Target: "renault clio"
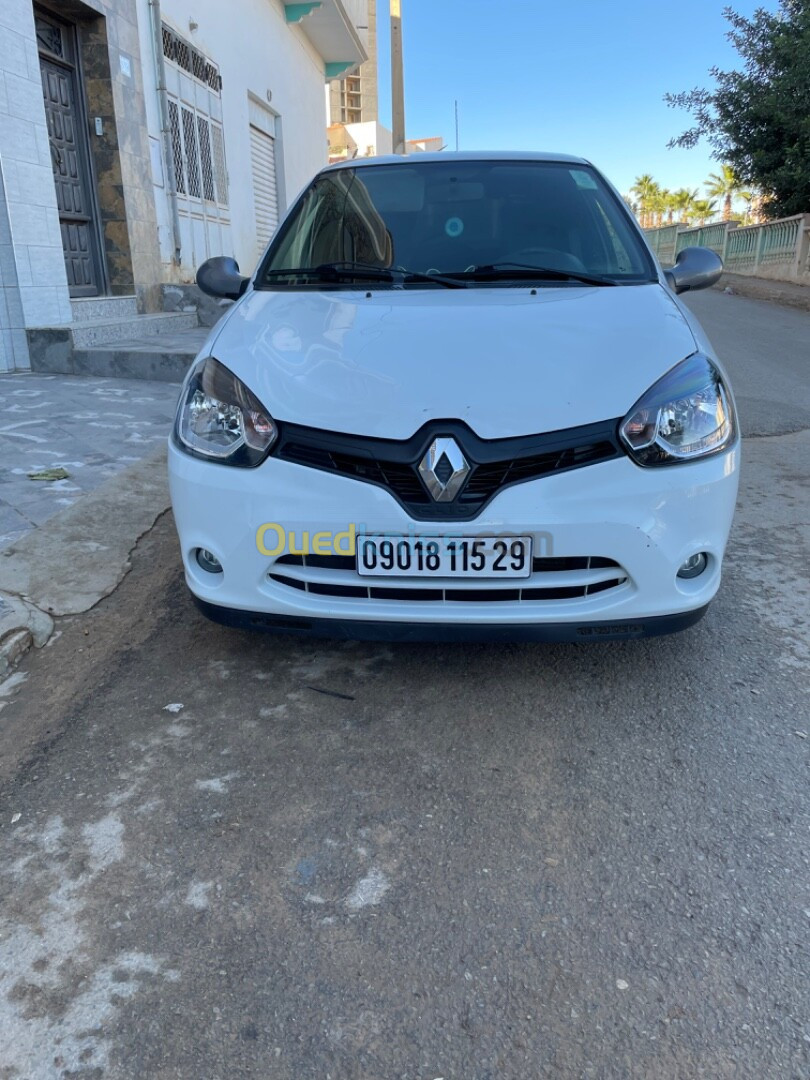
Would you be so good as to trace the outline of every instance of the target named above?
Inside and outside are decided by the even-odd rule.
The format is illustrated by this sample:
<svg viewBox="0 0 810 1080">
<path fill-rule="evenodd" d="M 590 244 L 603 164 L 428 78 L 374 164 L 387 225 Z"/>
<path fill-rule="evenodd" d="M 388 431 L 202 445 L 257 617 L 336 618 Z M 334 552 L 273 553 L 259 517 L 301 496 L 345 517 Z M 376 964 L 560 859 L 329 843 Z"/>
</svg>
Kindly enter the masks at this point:
<svg viewBox="0 0 810 1080">
<path fill-rule="evenodd" d="M 587 160 L 560 154 L 441 154 L 348 161 L 322 170 L 294 203 L 252 277 L 244 278 L 232 258 L 216 257 L 200 267 L 198 284 L 211 295 L 237 300 L 213 331 L 183 385 L 169 452 L 171 495 L 188 586 L 205 615 L 230 625 L 358 638 L 445 640 L 602 640 L 655 635 L 688 627 L 701 617 L 717 591 L 737 491 L 740 441 L 728 377 L 679 293 L 713 284 L 723 270 L 719 257 L 704 248 L 685 249 L 669 270 L 659 266 L 623 199 Z"/>
</svg>

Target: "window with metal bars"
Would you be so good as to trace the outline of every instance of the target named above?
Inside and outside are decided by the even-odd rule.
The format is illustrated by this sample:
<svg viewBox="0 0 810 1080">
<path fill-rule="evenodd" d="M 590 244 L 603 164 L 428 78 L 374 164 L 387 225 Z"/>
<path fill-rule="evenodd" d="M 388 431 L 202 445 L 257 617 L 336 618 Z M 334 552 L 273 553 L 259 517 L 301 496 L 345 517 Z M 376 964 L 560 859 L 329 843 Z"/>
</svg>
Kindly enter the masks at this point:
<svg viewBox="0 0 810 1080">
<path fill-rule="evenodd" d="M 228 207 L 228 188 L 224 149 L 224 140 L 221 126 L 210 118 L 170 98 L 168 103 L 174 168 L 177 192 Z"/>
<path fill-rule="evenodd" d="M 225 164 L 223 129 L 213 122 L 210 124 L 214 175 L 217 193 L 217 200 L 222 206 L 228 207 L 228 193 L 227 174 Z"/>
<path fill-rule="evenodd" d="M 179 194 L 185 194 L 187 190 L 185 179 L 183 148 L 178 106 L 176 102 L 170 100 L 168 103 L 172 149 L 172 155 L 174 168 L 176 189 Z"/>
<path fill-rule="evenodd" d="M 181 106 L 185 152 L 184 156 L 188 186 L 188 195 L 199 199 L 201 195 L 200 178 L 200 165 L 194 112 L 185 106 Z"/>
<path fill-rule="evenodd" d="M 221 125 L 210 113 L 216 111 L 212 102 L 209 109 L 201 107 L 199 99 L 192 105 L 170 90 L 168 94 L 169 118 L 172 151 L 177 193 L 227 208 L 229 203 L 223 132 Z M 219 94 L 222 83 L 216 65 L 196 50 L 186 41 L 164 24 L 162 28 L 163 55 L 171 63 Z"/>
<path fill-rule="evenodd" d="M 164 57 L 169 60 L 217 93 L 222 90 L 222 79 L 217 66 L 169 27 L 163 24 L 162 29 L 162 37 Z"/>
<path fill-rule="evenodd" d="M 63 32 L 60 26 L 37 14 L 35 18 L 35 30 L 38 47 L 62 59 L 65 55 Z"/>
<path fill-rule="evenodd" d="M 209 121 L 198 114 L 197 118 L 203 197 L 209 201 L 216 201 L 212 160 Z"/>
</svg>

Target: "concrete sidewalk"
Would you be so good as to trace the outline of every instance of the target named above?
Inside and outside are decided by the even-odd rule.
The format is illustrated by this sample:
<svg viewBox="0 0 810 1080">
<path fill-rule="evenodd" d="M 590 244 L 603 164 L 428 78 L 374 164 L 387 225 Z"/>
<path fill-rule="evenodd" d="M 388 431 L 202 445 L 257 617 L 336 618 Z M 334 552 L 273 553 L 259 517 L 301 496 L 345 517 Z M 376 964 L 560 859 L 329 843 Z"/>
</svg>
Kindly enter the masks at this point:
<svg viewBox="0 0 810 1080">
<path fill-rule="evenodd" d="M 114 590 L 128 571 L 131 551 L 139 539 L 169 506 L 164 447 L 172 422 L 179 387 L 164 383 L 54 375 L 20 374 L 0 376 L 0 660 L 0 682 L 31 644 L 42 648 L 54 630 L 53 617 L 82 614 Z M 33 480 L 29 474 L 55 468 L 63 468 L 69 476 L 58 480 Z"/>
<path fill-rule="evenodd" d="M 179 388 L 172 384 L 121 379 L 35 374 L 0 375 L 0 552 L 154 451 L 166 438 L 170 430 Z M 66 479 L 53 481 L 31 480 L 29 474 L 62 466 L 69 475 Z"/>
</svg>

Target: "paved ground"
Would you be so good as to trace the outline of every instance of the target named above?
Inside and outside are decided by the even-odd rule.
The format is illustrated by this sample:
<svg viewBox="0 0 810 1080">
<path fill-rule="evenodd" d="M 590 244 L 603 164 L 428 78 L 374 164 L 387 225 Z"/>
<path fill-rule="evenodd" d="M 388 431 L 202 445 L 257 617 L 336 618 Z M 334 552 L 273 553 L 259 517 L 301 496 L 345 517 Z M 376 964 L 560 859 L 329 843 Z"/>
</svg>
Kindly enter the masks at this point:
<svg viewBox="0 0 810 1080">
<path fill-rule="evenodd" d="M 705 620 L 686 634 L 644 643 L 501 647 L 397 646 L 311 643 L 225 631 L 199 619 L 184 595 L 169 515 L 141 541 L 124 584 L 85 616 L 60 622 L 61 637 L 24 664 L 0 711 L 0 1077 L 327 1080 L 523 1080 L 527 1078 L 806 1079 L 810 1074 L 810 860 L 808 800 L 810 737 L 809 431 L 797 430 L 806 401 L 810 318 L 792 325 L 779 309 L 716 293 L 692 301 L 736 377 L 747 431 L 773 434 L 747 438 L 741 501 L 722 592 Z"/>
<path fill-rule="evenodd" d="M 727 362 L 733 375 L 735 394 L 745 435 L 772 435 L 810 428 L 810 312 L 778 307 L 770 303 L 708 290 L 688 297 L 689 305 L 704 325 L 722 359 Z"/>
<path fill-rule="evenodd" d="M 152 451 L 156 444 L 165 440 L 173 415 L 179 387 L 170 384 L 113 379 L 81 378 L 55 375 L 19 374 L 0 375 L 0 549 L 8 546 Z M 55 481 L 30 480 L 29 473 L 62 466 L 70 477 Z"/>
</svg>

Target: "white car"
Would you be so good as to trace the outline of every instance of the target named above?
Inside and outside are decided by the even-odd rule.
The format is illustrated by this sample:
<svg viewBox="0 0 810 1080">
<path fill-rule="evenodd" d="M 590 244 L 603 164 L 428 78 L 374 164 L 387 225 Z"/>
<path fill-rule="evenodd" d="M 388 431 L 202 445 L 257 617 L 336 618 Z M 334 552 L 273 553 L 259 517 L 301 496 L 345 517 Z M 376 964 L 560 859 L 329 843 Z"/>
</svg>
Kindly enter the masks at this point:
<svg viewBox="0 0 810 1080">
<path fill-rule="evenodd" d="M 233 259 L 213 258 L 200 269 L 197 282 L 207 293 L 239 300 L 214 329 L 183 385 L 168 457 L 172 500 L 188 586 L 205 615 L 229 625 L 345 637 L 408 640 L 598 640 L 642 637 L 686 628 L 700 619 L 717 590 L 737 492 L 740 443 L 730 383 L 699 324 L 675 294 L 716 282 L 723 265 L 710 250 L 682 250 L 673 269 L 661 270 L 621 197 L 588 161 L 560 154 L 426 154 L 349 161 L 322 170 L 292 206 L 251 280 L 241 277 Z"/>
</svg>

